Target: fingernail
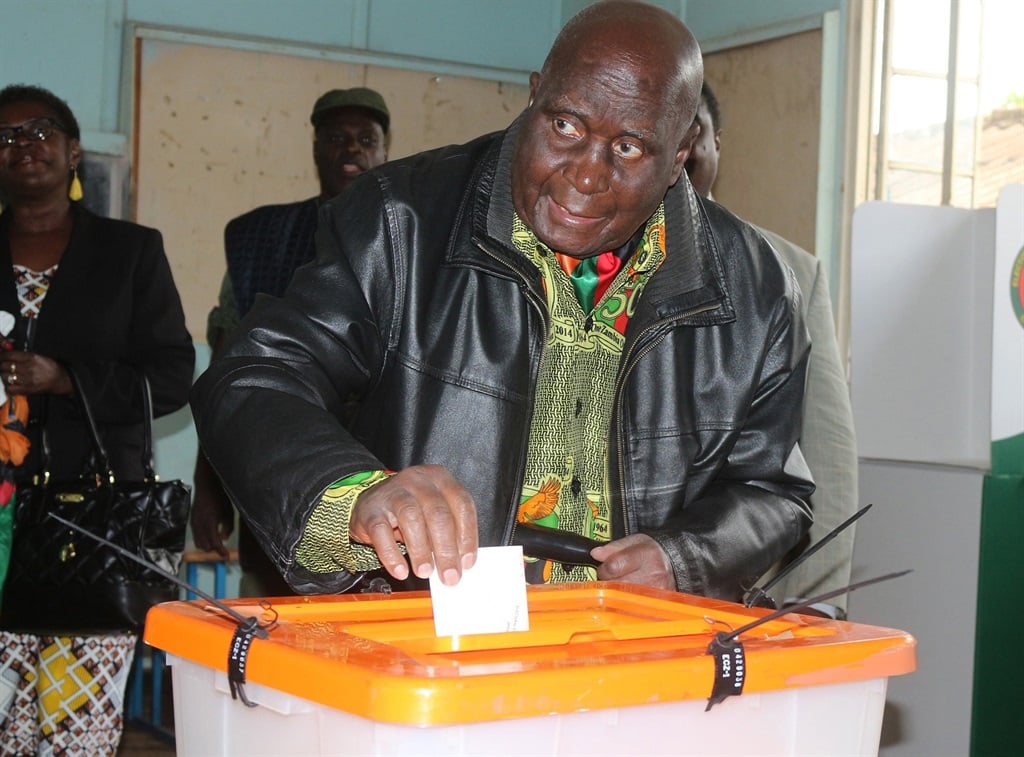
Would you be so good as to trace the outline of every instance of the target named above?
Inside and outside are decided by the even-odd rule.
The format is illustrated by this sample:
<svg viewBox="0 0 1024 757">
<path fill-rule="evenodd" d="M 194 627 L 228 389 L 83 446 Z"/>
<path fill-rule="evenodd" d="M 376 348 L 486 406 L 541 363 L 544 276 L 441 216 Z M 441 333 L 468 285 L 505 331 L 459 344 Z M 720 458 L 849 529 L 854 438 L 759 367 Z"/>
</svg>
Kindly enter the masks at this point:
<svg viewBox="0 0 1024 757">
<path fill-rule="evenodd" d="M 433 569 L 432 563 L 427 562 L 418 564 L 416 571 L 417 576 L 421 578 L 428 578 Z"/>
<path fill-rule="evenodd" d="M 453 568 L 449 568 L 443 572 L 442 580 L 445 585 L 452 586 L 456 585 L 458 582 L 460 577 L 458 572 Z"/>
<path fill-rule="evenodd" d="M 395 566 L 393 573 L 394 577 L 399 580 L 405 580 L 408 576 L 408 567 L 403 563 Z"/>
<path fill-rule="evenodd" d="M 472 568 L 475 563 L 475 559 L 476 557 L 475 553 L 467 553 L 462 556 L 461 561 L 461 565 L 464 570 Z"/>
</svg>

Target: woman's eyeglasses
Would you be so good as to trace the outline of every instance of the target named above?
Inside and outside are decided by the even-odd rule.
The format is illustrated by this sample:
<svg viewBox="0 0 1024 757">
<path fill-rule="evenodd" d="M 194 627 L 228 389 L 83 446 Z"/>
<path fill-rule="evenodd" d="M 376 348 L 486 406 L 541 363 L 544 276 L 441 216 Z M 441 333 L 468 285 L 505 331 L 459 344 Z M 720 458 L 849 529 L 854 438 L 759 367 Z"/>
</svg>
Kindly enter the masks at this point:
<svg viewBox="0 0 1024 757">
<path fill-rule="evenodd" d="M 41 142 L 47 140 L 57 131 L 66 132 L 62 124 L 52 118 L 39 118 L 27 121 L 19 125 L 0 127 L 0 148 L 10 147 L 14 145 L 19 134 L 23 134 L 28 141 Z"/>
</svg>

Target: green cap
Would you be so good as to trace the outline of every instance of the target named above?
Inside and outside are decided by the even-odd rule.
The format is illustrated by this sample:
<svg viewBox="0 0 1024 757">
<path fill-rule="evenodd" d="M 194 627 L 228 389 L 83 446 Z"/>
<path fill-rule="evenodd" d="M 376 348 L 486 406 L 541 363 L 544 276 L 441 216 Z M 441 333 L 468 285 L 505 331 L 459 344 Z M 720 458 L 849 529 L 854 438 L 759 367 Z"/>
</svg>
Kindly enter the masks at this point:
<svg viewBox="0 0 1024 757">
<path fill-rule="evenodd" d="M 311 121 L 315 128 L 324 114 L 332 110 L 345 107 L 352 107 L 363 108 L 372 112 L 381 125 L 385 134 L 389 131 L 390 115 L 383 97 L 377 91 L 364 87 L 357 87 L 349 89 L 337 89 L 328 91 L 318 98 L 314 105 L 311 116 Z"/>
</svg>

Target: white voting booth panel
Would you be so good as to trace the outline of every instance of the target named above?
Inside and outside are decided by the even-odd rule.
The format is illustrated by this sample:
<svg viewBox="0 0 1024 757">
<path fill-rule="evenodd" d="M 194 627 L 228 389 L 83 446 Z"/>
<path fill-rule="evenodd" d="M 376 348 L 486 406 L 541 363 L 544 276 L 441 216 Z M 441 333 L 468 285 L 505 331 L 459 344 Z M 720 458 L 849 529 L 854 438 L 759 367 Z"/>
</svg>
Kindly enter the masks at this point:
<svg viewBox="0 0 1024 757">
<path fill-rule="evenodd" d="M 989 468 L 989 433 L 995 209 L 976 210 L 870 202 L 857 208 L 853 221 L 851 296 L 851 388 L 860 457 Z"/>
<path fill-rule="evenodd" d="M 1020 432 L 1024 393 L 1021 364 L 1007 371 L 1006 360 L 1021 362 L 1020 333 L 1002 333 L 1022 325 L 1001 317 L 1010 306 L 1005 271 L 997 270 L 997 237 L 1019 228 L 1024 217 L 1024 187 L 1004 188 L 997 208 L 976 210 L 870 202 L 858 208 L 853 218 L 851 296 L 851 389 L 860 461 L 860 493 L 876 507 L 858 526 L 853 580 L 906 567 L 915 571 L 897 586 L 854 593 L 849 600 L 851 618 L 859 622 L 897 625 L 918 637 L 919 671 L 890 686 L 879 754 L 888 757 L 970 753 L 979 547 L 982 519 L 982 485 L 991 465 L 993 440 Z"/>
</svg>

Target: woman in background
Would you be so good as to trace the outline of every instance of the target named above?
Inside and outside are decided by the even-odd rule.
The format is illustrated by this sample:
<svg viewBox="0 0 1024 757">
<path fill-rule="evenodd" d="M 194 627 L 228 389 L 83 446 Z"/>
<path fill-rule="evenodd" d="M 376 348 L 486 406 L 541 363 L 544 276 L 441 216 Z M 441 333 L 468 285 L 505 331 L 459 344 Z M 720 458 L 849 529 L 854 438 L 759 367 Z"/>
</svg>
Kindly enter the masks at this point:
<svg viewBox="0 0 1024 757">
<path fill-rule="evenodd" d="M 16 481 L 28 481 L 40 468 L 39 430 L 45 423 L 49 452 L 48 470 L 55 481 L 80 475 L 93 447 L 69 374 L 73 371 L 92 408 L 117 478 L 142 479 L 142 374 L 151 384 L 155 415 L 170 413 L 185 404 L 192 379 L 195 355 L 159 232 L 126 222 L 98 217 L 81 206 L 79 125 L 67 104 L 47 89 L 13 84 L 0 91 L 0 311 L 17 315 L 12 350 L 0 352 L 0 373 L 8 395 L 28 397 L 28 456 L 16 472 Z M 122 733 L 124 691 L 136 643 L 135 630 L 95 635 L 78 628 L 56 629 L 50 636 L 21 632 L 5 623 L 13 596 L 8 585 L 0 623 L 0 754 L 115 754 Z"/>
</svg>

